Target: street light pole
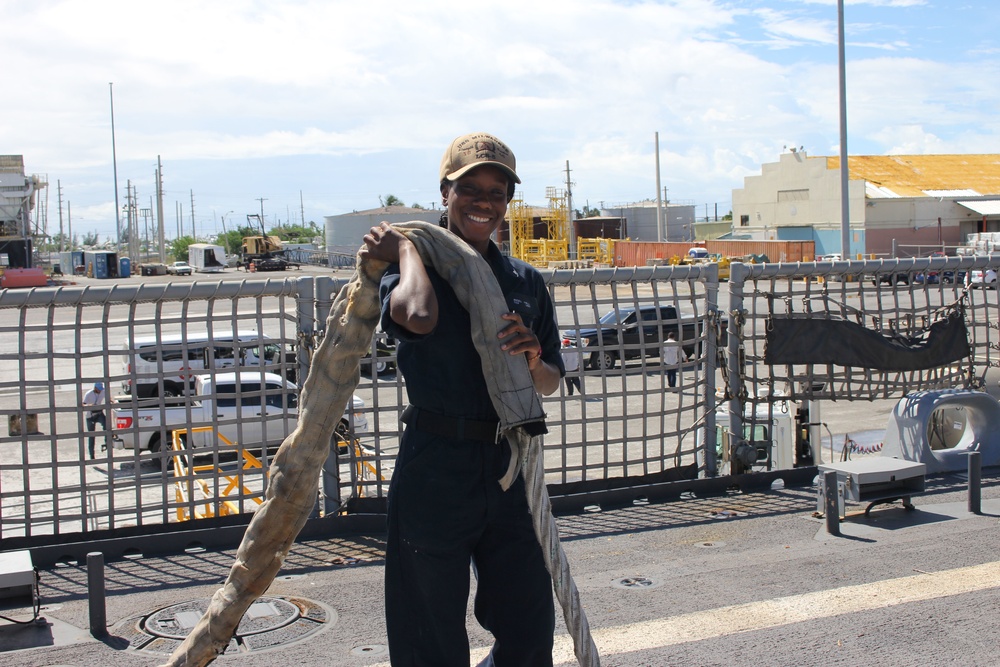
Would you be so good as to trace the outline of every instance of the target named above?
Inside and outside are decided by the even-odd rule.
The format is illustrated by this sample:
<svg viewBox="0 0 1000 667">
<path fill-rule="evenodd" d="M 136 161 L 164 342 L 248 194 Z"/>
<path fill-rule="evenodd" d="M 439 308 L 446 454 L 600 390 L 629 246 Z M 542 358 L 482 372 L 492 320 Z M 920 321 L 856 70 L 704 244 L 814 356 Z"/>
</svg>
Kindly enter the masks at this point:
<svg viewBox="0 0 1000 667">
<path fill-rule="evenodd" d="M 223 234 L 226 235 L 227 233 L 225 222 L 225 216 L 235 212 L 231 210 L 221 215 L 222 224 L 223 230 Z"/>
<path fill-rule="evenodd" d="M 851 258 L 850 249 L 849 171 L 848 164 L 846 85 L 846 62 L 844 16 L 844 0 L 838 0 L 838 47 L 839 64 L 840 144 L 841 208 L 841 258 L 846 260 Z"/>
</svg>

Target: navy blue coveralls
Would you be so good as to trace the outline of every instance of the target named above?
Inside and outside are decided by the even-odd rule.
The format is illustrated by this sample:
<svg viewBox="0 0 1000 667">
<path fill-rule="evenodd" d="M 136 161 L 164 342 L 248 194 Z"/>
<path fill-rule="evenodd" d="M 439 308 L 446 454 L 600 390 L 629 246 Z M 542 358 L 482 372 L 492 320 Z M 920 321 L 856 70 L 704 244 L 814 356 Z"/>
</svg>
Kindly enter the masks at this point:
<svg viewBox="0 0 1000 667">
<path fill-rule="evenodd" d="M 506 493 L 497 482 L 506 471 L 511 452 L 506 440 L 496 443 L 495 426 L 499 419 L 490 399 L 479 356 L 472 342 L 470 317 L 448 284 L 430 267 L 426 267 L 438 300 L 439 314 L 435 331 L 419 337 L 394 324 L 389 314 L 389 295 L 399 281 L 399 265 L 390 265 L 380 286 L 383 330 L 397 339 L 398 368 L 403 373 L 411 406 L 389 492 L 385 580 L 386 619 L 391 663 L 394 667 L 469 667 L 471 650 L 465 625 L 470 582 L 470 559 L 477 578 L 475 617 L 496 638 L 490 657 L 482 664 L 500 667 L 551 667 L 555 612 L 551 581 L 532 527 L 522 475 Z M 544 361 L 563 369 L 553 305 L 541 275 L 527 263 L 505 257 L 491 241 L 487 258 L 511 310 L 519 313 L 541 342 Z"/>
</svg>

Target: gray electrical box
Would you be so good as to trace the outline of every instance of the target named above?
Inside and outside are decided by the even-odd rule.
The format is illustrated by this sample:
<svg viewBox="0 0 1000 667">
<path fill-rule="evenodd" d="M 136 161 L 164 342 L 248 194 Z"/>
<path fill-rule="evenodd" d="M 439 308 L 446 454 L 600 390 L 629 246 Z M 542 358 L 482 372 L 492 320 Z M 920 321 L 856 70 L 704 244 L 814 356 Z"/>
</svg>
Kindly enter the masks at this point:
<svg viewBox="0 0 1000 667">
<path fill-rule="evenodd" d="M 26 549 L 21 551 L 7 552 L 0 553 L 0 598 L 16 598 L 33 596 L 35 592 L 35 574 L 30 554 Z"/>
<path fill-rule="evenodd" d="M 823 485 L 823 473 L 827 471 L 837 472 L 838 498 L 839 517 L 845 516 L 844 502 L 848 500 L 859 503 L 871 503 L 900 499 L 910 508 L 909 500 L 911 496 L 924 491 L 926 464 L 885 457 L 869 457 L 855 460 L 819 465 L 820 485 L 817 501 L 817 511 L 821 513 L 825 511 L 825 489 Z"/>
</svg>

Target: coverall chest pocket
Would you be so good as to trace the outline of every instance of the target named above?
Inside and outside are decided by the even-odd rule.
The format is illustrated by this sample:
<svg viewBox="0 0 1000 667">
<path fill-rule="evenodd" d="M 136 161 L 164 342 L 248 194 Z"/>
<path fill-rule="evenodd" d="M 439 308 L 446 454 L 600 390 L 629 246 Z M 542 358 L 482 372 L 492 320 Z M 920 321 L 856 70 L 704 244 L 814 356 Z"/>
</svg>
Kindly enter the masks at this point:
<svg viewBox="0 0 1000 667">
<path fill-rule="evenodd" d="M 507 297 L 508 305 L 513 313 L 521 314 L 522 322 L 529 328 L 534 329 L 534 325 L 539 315 L 539 310 L 537 302 L 533 297 L 521 294 L 512 294 Z"/>
</svg>

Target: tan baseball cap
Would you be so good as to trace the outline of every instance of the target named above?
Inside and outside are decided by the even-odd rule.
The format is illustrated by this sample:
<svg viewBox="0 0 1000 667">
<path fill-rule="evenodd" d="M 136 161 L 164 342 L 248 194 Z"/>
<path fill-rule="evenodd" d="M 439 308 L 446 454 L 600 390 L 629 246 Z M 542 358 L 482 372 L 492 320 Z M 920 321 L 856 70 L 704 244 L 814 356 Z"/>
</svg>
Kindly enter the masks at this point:
<svg viewBox="0 0 1000 667">
<path fill-rule="evenodd" d="M 470 133 L 454 139 L 444 154 L 440 170 L 440 181 L 455 181 L 474 168 L 486 164 L 496 166 L 506 173 L 516 183 L 522 183 L 516 173 L 516 161 L 513 153 L 507 145 L 493 135 L 486 133 Z"/>
</svg>

